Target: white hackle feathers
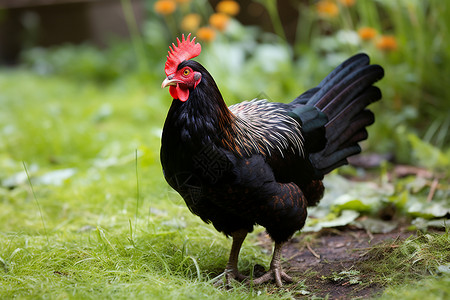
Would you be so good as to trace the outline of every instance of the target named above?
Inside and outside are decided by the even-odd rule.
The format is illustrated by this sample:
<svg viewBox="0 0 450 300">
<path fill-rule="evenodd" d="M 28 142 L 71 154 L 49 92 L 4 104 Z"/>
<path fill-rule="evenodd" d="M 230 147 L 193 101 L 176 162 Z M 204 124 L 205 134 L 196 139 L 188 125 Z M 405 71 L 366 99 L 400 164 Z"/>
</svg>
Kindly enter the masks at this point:
<svg viewBox="0 0 450 300">
<path fill-rule="evenodd" d="M 250 155 L 256 153 L 260 153 L 266 156 L 271 156 L 274 152 L 278 152 L 283 158 L 286 151 L 303 156 L 303 139 L 301 131 L 301 125 L 295 120 L 286 114 L 286 109 L 279 103 L 272 103 L 265 100 L 255 100 L 242 102 L 231 106 L 229 108 L 236 118 L 235 123 L 235 138 L 240 148 L 244 150 L 246 155 Z"/>
</svg>

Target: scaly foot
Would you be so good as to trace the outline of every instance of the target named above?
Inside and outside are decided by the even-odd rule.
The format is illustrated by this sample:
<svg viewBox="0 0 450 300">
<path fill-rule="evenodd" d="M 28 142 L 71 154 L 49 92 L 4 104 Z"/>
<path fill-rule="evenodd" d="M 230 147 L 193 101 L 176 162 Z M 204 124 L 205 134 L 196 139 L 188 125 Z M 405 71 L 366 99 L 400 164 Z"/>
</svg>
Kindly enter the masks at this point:
<svg viewBox="0 0 450 300">
<path fill-rule="evenodd" d="M 247 230 L 239 230 L 232 233 L 231 235 L 233 239 L 232 248 L 231 248 L 229 260 L 225 269 L 224 273 L 223 273 L 214 279 L 220 279 L 214 283 L 214 286 L 219 286 L 223 285 L 228 286 L 231 280 L 243 281 L 247 279 L 247 276 L 242 275 L 238 270 L 238 258 L 241 246 L 248 232 Z"/>
<path fill-rule="evenodd" d="M 270 280 L 275 280 L 278 287 L 282 287 L 283 283 L 283 280 L 288 283 L 292 283 L 293 279 L 282 270 L 281 263 L 281 251 L 283 243 L 275 243 L 274 251 L 269 271 L 260 277 L 253 280 L 253 284 L 257 285 L 266 282 Z"/>
<path fill-rule="evenodd" d="M 293 279 L 282 270 L 281 265 L 277 266 L 275 266 L 271 267 L 269 271 L 264 274 L 264 275 L 253 280 L 253 284 L 256 285 L 264 283 L 270 280 L 275 280 L 276 283 L 278 287 L 282 287 L 283 285 L 283 280 L 288 283 L 292 283 Z"/>
</svg>

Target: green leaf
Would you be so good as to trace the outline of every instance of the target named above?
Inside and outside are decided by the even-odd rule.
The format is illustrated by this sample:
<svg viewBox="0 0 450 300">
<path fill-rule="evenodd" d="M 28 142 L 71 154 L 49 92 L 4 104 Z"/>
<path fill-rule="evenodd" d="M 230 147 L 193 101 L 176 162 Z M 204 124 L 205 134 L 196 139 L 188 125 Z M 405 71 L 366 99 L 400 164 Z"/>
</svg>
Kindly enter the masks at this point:
<svg viewBox="0 0 450 300">
<path fill-rule="evenodd" d="M 308 218 L 305 227 L 301 230 L 307 232 L 315 232 L 319 231 L 323 228 L 327 228 L 344 226 L 349 224 L 358 218 L 360 214 L 356 211 L 352 210 L 343 210 L 338 217 L 331 213 L 328 217 L 332 216 L 331 219 L 324 218 L 320 219 L 314 219 Z"/>
<path fill-rule="evenodd" d="M 432 202 L 422 201 L 417 197 L 411 195 L 411 200 L 407 212 L 412 215 L 425 218 L 442 217 L 450 213 L 450 202 L 446 199 L 436 199 Z"/>
<path fill-rule="evenodd" d="M 450 156 L 441 151 L 440 149 L 422 140 L 414 134 L 410 133 L 408 136 L 408 140 L 411 144 L 413 157 L 417 162 L 419 164 L 425 167 L 433 169 L 437 169 L 448 170 L 450 167 Z"/>
<path fill-rule="evenodd" d="M 370 198 L 360 199 L 355 199 L 355 196 L 350 194 L 345 194 L 338 198 L 335 202 L 335 207 L 339 209 L 340 210 L 353 210 L 363 212 L 370 212 L 376 206 L 379 199 L 375 198 L 369 199 Z"/>
<path fill-rule="evenodd" d="M 442 229 L 444 228 L 448 230 L 449 228 L 450 230 L 450 220 L 445 218 L 439 219 L 435 219 L 429 220 L 419 217 L 412 221 L 412 225 L 414 226 L 414 229 L 425 230 L 426 230 L 430 227 L 438 229 Z"/>
<path fill-rule="evenodd" d="M 398 225 L 399 224 L 395 221 L 386 221 L 378 219 L 367 217 L 355 221 L 354 223 L 357 227 L 362 228 L 372 233 L 386 233 L 390 232 L 395 229 Z"/>
</svg>

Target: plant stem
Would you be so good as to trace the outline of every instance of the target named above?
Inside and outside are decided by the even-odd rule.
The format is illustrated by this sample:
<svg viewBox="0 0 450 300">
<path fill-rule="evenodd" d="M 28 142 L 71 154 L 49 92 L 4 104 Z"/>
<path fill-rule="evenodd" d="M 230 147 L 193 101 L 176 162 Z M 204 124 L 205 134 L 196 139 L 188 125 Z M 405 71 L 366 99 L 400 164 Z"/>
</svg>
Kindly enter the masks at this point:
<svg viewBox="0 0 450 300">
<path fill-rule="evenodd" d="M 28 170 L 24 161 L 23 162 L 23 166 L 26 173 L 29 184 L 30 185 L 33 196 L 38 208 L 40 215 L 42 223 L 44 229 L 44 233 L 46 237 L 48 246 L 49 244 L 49 239 L 42 212 L 39 202 L 37 198 L 29 175 Z"/>
<path fill-rule="evenodd" d="M 138 163 L 138 151 L 136 148 L 135 153 L 135 164 L 136 182 L 136 201 L 135 220 L 135 227 L 134 225 L 135 231 L 134 229 L 135 233 L 137 228 L 137 223 L 139 208 L 140 193 L 139 182 Z"/>
<path fill-rule="evenodd" d="M 280 18 L 276 0 L 257 0 L 257 2 L 261 3 L 266 9 L 268 12 L 276 35 L 277 35 L 285 41 L 287 41 L 283 26 Z"/>
<path fill-rule="evenodd" d="M 147 68 L 148 64 L 143 40 L 139 32 L 138 26 L 133 10 L 131 3 L 131 0 L 121 0 L 122 8 L 131 38 L 138 62 L 138 68 L 140 72 L 145 72 Z"/>
</svg>

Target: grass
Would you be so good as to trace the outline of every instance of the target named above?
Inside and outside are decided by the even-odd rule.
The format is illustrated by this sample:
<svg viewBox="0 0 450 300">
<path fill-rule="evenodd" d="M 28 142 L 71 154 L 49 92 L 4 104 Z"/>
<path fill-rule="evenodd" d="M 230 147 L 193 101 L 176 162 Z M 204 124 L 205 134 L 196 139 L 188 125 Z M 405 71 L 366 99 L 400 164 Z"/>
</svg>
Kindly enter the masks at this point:
<svg viewBox="0 0 450 300">
<path fill-rule="evenodd" d="M 391 281 L 402 282 L 415 279 L 426 274 L 436 275 L 439 265 L 443 265 L 450 262 L 450 236 L 448 231 L 444 234 L 420 233 L 415 237 L 411 237 L 399 243 L 395 241 L 378 246 L 372 248 L 367 255 L 370 259 L 364 269 L 367 273 L 372 271 L 380 275 L 380 283 L 385 284 Z M 377 263 L 381 260 L 385 260 L 383 264 Z"/>
<path fill-rule="evenodd" d="M 450 235 L 448 229 L 444 234 L 430 233 L 420 233 L 415 237 L 411 237 L 406 240 L 401 242 L 395 241 L 386 243 L 380 246 L 373 247 L 367 255 L 368 259 L 358 266 L 361 274 L 370 274 L 370 283 L 375 283 L 387 287 L 381 299 L 393 299 L 397 298 L 408 299 L 419 299 L 422 297 L 429 299 L 447 299 L 450 295 L 450 290 L 449 286 L 450 278 L 449 268 L 450 264 Z"/>
<path fill-rule="evenodd" d="M 388 288 L 385 293 L 380 299 L 395 299 L 400 296 L 403 299 L 434 299 L 432 300 L 448 299 L 450 292 L 448 287 L 450 283 L 449 276 L 445 277 L 431 278 L 430 277 L 407 284 L 400 287 L 396 287 Z"/>
</svg>

